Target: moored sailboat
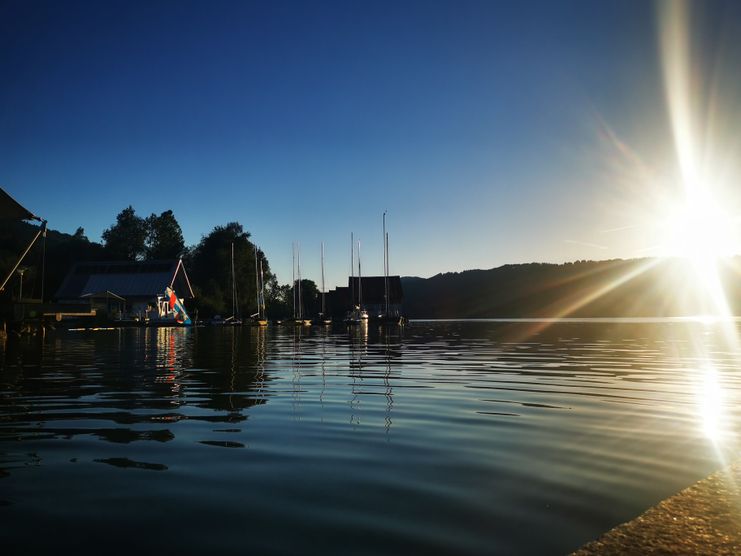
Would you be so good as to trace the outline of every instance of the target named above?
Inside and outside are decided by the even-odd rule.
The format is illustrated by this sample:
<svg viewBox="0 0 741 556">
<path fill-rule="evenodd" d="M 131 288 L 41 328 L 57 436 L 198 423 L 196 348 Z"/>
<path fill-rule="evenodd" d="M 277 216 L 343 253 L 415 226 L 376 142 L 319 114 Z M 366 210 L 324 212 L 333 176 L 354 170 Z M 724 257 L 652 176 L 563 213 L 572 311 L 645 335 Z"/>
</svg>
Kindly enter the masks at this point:
<svg viewBox="0 0 741 556">
<path fill-rule="evenodd" d="M 164 296 L 158 296 L 157 311 L 158 314 L 146 323 L 152 326 L 160 326 L 181 325 L 190 326 L 192 322 L 184 307 L 182 299 L 178 298 L 171 285 L 165 288 Z"/>
<path fill-rule="evenodd" d="M 302 282 L 300 263 L 300 248 L 297 248 L 297 244 L 294 243 L 293 247 L 294 261 L 295 265 L 294 272 L 294 284 L 293 293 L 294 311 L 293 323 L 298 326 L 311 325 L 311 319 L 305 319 L 303 313 Z"/>
<path fill-rule="evenodd" d="M 256 304 L 257 312 L 251 315 L 251 324 L 258 326 L 267 326 L 268 322 L 265 313 L 264 286 L 264 279 L 262 263 L 262 259 L 258 260 L 258 248 L 254 244 L 255 264 L 256 292 Z"/>
<path fill-rule="evenodd" d="M 319 325 L 332 325 L 332 319 L 326 313 L 325 290 L 324 258 L 324 244 L 322 241 L 321 246 L 321 311 L 315 319 L 313 323 Z"/>
<path fill-rule="evenodd" d="M 357 308 L 359 317 L 361 321 L 367 323 L 369 318 L 368 312 L 364 309 L 362 299 L 362 269 L 361 264 L 360 243 L 359 239 L 357 244 L 358 256 L 358 304 Z"/>
<path fill-rule="evenodd" d="M 360 240 L 357 244 L 358 254 L 358 303 L 355 305 L 354 292 L 354 287 L 355 281 L 353 273 L 354 273 L 354 255 L 352 239 L 352 233 L 351 236 L 351 302 L 354 308 L 348 312 L 344 320 L 345 323 L 349 325 L 367 324 L 369 317 L 367 311 L 363 308 L 362 301 L 362 271 L 360 255 Z"/>
<path fill-rule="evenodd" d="M 382 324 L 404 324 L 407 320 L 399 313 L 399 309 L 391 311 L 390 292 L 389 267 L 389 249 L 388 234 L 386 231 L 386 215 L 387 211 L 383 212 L 383 235 L 384 257 L 384 310 L 372 319 Z"/>
<path fill-rule="evenodd" d="M 232 293 L 232 314 L 221 322 L 221 324 L 231 326 L 237 326 L 242 324 L 242 321 L 238 314 L 238 300 L 235 271 L 234 250 L 234 244 L 232 241 L 231 246 L 231 271 Z"/>
</svg>

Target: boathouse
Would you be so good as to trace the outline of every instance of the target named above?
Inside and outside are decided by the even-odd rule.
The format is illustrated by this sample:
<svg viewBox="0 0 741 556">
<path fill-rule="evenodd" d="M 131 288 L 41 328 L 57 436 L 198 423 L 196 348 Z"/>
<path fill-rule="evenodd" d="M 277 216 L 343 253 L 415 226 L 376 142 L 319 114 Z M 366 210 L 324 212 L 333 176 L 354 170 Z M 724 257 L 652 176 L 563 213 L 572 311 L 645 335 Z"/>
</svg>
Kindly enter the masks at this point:
<svg viewBox="0 0 741 556">
<path fill-rule="evenodd" d="M 74 265 L 56 293 L 55 297 L 59 302 L 87 304 L 92 308 L 105 311 L 110 315 L 124 315 L 141 319 L 147 318 L 150 312 L 157 311 L 158 303 L 164 295 L 166 287 L 171 287 L 180 299 L 191 299 L 195 297 L 182 260 L 170 260 L 99 262 L 78 263 Z"/>
<path fill-rule="evenodd" d="M 31 314 L 38 320 L 41 307 L 42 299 L 32 299 L 33 288 L 23 296 L 23 274 L 27 269 L 20 266 L 30 251 L 40 238 L 44 241 L 46 237 L 46 221 L 32 213 L 9 195 L 4 189 L 0 188 L 0 221 L 3 225 L 3 233 L 10 233 L 12 238 L 18 228 L 13 228 L 16 223 L 27 221 L 41 221 L 41 226 L 37 228 L 30 228 L 30 243 L 21 250 L 19 256 L 15 253 L 10 253 L 4 244 L 0 250 L 2 254 L 0 282 L 0 337 L 4 337 L 7 324 L 24 326 L 27 316 Z M 17 273 L 18 279 L 18 288 L 16 296 L 6 288 Z M 43 278 L 41 289 L 43 293 Z"/>
<path fill-rule="evenodd" d="M 341 317 L 354 306 L 358 304 L 358 293 L 362 292 L 362 305 L 368 312 L 371 318 L 375 317 L 385 312 L 385 276 L 365 276 L 360 279 L 356 277 L 348 277 L 348 287 L 339 287 L 327 293 L 327 300 L 328 312 L 335 317 Z M 403 316 L 403 291 L 400 276 L 388 276 L 389 306 L 389 315 Z"/>
</svg>

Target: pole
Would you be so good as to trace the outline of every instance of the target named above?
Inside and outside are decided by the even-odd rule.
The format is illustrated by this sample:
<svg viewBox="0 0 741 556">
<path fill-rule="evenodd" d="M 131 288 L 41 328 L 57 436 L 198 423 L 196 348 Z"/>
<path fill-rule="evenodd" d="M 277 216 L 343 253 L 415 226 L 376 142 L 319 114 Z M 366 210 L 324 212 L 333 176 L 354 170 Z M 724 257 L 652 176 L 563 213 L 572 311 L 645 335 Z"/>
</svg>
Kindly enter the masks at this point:
<svg viewBox="0 0 741 556">
<path fill-rule="evenodd" d="M 325 285 L 324 262 L 324 244 L 325 243 L 321 242 L 321 269 L 322 291 L 322 304 L 321 306 L 322 316 L 324 316 L 325 310 Z"/>
<path fill-rule="evenodd" d="M 255 265 L 255 270 L 256 290 L 255 295 L 256 293 L 256 303 L 257 307 L 258 319 L 259 321 L 260 315 L 260 286 L 258 270 L 258 256 L 257 247 L 254 243 Z"/>
<path fill-rule="evenodd" d="M 260 261 L 260 309 L 262 310 L 262 314 L 257 316 L 260 318 L 266 318 L 265 306 L 264 291 L 264 283 L 263 264 L 261 259 Z"/>
<path fill-rule="evenodd" d="M 360 245 L 360 241 L 359 239 L 357 244 L 358 258 L 358 306 L 362 311 L 362 275 L 361 264 Z"/>
<path fill-rule="evenodd" d="M 302 281 L 300 265 L 300 244 L 297 244 L 297 263 L 298 285 L 298 318 L 303 320 L 303 314 L 302 291 Z"/>
<path fill-rule="evenodd" d="M 387 270 L 386 277 L 386 287 L 388 293 L 389 287 L 389 267 L 390 269 L 389 260 L 388 235 L 387 232 L 385 238 L 386 260 L 386 266 Z M 390 296 L 387 292 L 386 303 L 386 314 L 389 315 L 390 305 Z"/>
<path fill-rule="evenodd" d="M 28 246 L 15 265 L 11 270 L 5 279 L 0 287 L 0 292 L 4 290 L 6 285 L 18 268 L 27 254 L 38 239 L 46 230 L 46 221 L 44 220 L 39 231 L 29 244 Z"/>
<path fill-rule="evenodd" d="M 45 285 L 45 260 L 46 244 L 47 232 L 45 228 L 43 233 L 42 248 L 42 257 L 41 280 L 41 302 L 44 303 Z"/>
<path fill-rule="evenodd" d="M 388 283 L 388 266 L 387 262 L 386 239 L 386 215 L 388 211 L 384 210 L 383 215 L 383 238 L 382 236 L 384 251 L 384 295 L 385 315 L 388 315 L 389 298 Z"/>
<path fill-rule="evenodd" d="M 232 317 L 236 317 L 236 294 L 235 277 L 234 254 L 234 242 L 231 242 L 231 266 L 232 288 Z"/>
</svg>

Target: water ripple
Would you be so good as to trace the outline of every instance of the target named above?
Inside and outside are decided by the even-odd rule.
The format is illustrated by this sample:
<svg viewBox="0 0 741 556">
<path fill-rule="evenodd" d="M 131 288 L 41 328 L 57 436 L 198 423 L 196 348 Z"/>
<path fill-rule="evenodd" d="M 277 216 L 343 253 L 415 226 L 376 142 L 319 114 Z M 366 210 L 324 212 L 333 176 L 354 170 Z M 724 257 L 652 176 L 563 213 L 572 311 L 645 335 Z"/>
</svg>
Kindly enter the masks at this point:
<svg viewBox="0 0 741 556">
<path fill-rule="evenodd" d="M 402 328 L 335 329 L 254 328 L 130 329 L 52 334 L 42 342 L 2 346 L 0 373 L 0 515 L 13 539 L 37 551 L 65 548 L 63 538 L 118 538 L 123 527 L 148 539 L 148 549 L 243 552 L 247 546 L 262 553 L 328 552 L 333 553 L 564 553 L 720 466 L 737 452 L 741 405 L 741 379 L 735 347 L 726 344 L 720 327 L 673 321 L 630 322 L 560 323 L 425 322 Z M 162 515 L 178 520 L 177 534 L 156 527 Z M 39 527 L 64 528 L 64 537 L 33 535 Z M 62 501 L 64 512 L 57 511 L 51 500 Z M 718 394 L 709 404 L 708 391 Z"/>
</svg>

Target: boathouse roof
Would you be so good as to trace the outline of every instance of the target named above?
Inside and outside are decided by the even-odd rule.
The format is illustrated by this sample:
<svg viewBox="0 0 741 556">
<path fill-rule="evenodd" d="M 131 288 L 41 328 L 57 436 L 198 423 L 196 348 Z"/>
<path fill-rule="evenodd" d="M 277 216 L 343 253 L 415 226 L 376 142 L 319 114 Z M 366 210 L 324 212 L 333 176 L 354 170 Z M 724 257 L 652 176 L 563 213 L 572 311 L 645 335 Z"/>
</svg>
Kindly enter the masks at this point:
<svg viewBox="0 0 741 556">
<path fill-rule="evenodd" d="M 384 295 L 385 289 L 384 280 L 384 276 L 364 276 L 362 279 L 362 300 L 364 305 L 381 304 L 385 303 Z M 402 301 L 403 293 L 400 276 L 388 276 L 389 292 L 389 304 L 400 304 Z M 348 289 L 355 292 L 355 296 L 357 296 L 359 279 L 358 277 L 348 277 Z"/>
<path fill-rule="evenodd" d="M 55 298 L 67 300 L 89 297 L 100 292 L 110 292 L 125 299 L 138 298 L 152 298 L 164 294 L 165 288 L 171 285 L 180 298 L 191 298 L 195 297 L 182 261 L 176 259 L 172 260 L 138 261 L 90 262 L 75 264 L 56 293 Z"/>
<path fill-rule="evenodd" d="M 4 189 L 0 188 L 0 219 L 17 220 L 41 220 L 41 218 L 35 215 L 10 196 Z"/>
</svg>

